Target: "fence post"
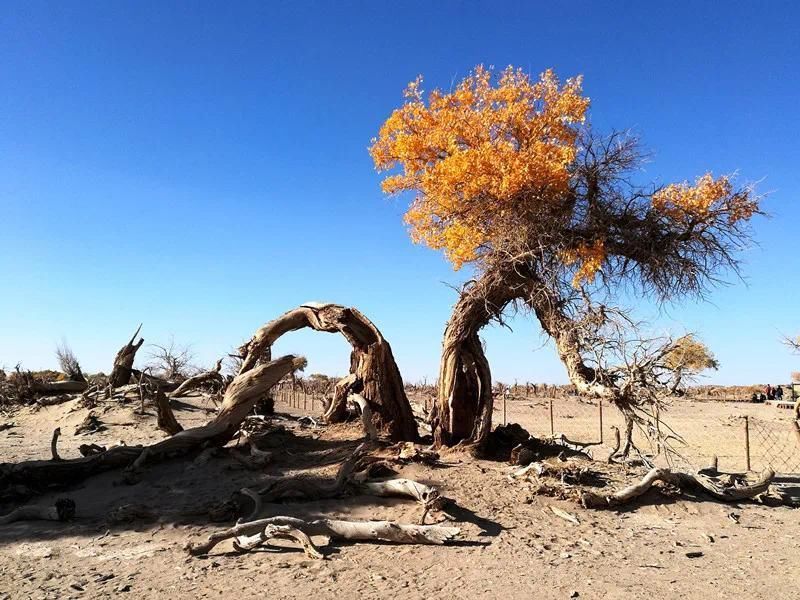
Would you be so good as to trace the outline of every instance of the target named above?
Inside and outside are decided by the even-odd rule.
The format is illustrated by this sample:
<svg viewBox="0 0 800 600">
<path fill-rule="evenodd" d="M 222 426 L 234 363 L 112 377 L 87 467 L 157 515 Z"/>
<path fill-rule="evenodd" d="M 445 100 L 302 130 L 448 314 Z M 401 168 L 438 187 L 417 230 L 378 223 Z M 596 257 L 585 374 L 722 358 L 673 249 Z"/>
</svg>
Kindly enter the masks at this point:
<svg viewBox="0 0 800 600">
<path fill-rule="evenodd" d="M 506 426 L 507 424 L 507 405 L 506 407 L 507 399 L 507 392 L 503 392 L 503 425 Z"/>
<path fill-rule="evenodd" d="M 600 443 L 602 444 L 604 440 L 603 437 L 603 410 L 602 399 L 600 399 L 599 402 L 599 415 L 600 437 Z"/>
<path fill-rule="evenodd" d="M 749 416 L 744 416 L 745 426 L 745 441 L 746 463 L 748 473 L 751 469 L 750 443 L 749 426 Z"/>
<path fill-rule="evenodd" d="M 549 402 L 549 406 L 550 422 L 551 437 L 554 437 L 554 425 L 553 404 L 553 399 L 551 398 Z"/>
</svg>

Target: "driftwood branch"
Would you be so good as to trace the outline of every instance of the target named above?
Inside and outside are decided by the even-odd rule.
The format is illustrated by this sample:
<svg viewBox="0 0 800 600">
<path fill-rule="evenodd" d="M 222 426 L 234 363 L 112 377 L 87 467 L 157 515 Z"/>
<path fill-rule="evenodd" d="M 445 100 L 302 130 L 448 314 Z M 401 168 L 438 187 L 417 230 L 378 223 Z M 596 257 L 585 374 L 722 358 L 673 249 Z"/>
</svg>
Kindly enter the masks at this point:
<svg viewBox="0 0 800 600">
<path fill-rule="evenodd" d="M 184 381 L 170 394 L 170 398 L 174 398 L 184 396 L 190 391 L 199 387 L 207 383 L 216 382 L 222 386 L 223 380 L 221 372 L 223 359 L 219 359 L 214 368 L 208 371 L 200 373 L 189 378 Z"/>
<path fill-rule="evenodd" d="M 769 470 L 764 471 L 755 483 L 736 486 L 733 481 L 723 481 L 718 477 L 701 473 L 692 474 L 672 471 L 665 468 L 653 468 L 638 482 L 611 494 L 598 494 L 591 492 L 584 492 L 581 497 L 581 502 L 585 508 L 606 508 L 625 504 L 642 495 L 650 489 L 656 482 L 660 481 L 683 488 L 687 487 L 702 490 L 720 501 L 733 502 L 755 497 L 767 491 L 775 473 Z"/>
<path fill-rule="evenodd" d="M 267 518 L 238 524 L 226 530 L 211 534 L 203 544 L 188 544 L 185 549 L 192 555 L 197 556 L 207 554 L 218 544 L 226 539 L 256 536 L 263 533 L 268 526 L 286 526 L 300 531 L 307 536 L 326 536 L 334 540 L 374 542 L 378 541 L 405 544 L 444 544 L 452 540 L 460 534 L 460 529 L 448 526 L 403 524 L 391 521 L 349 521 L 329 519 L 321 519 L 306 521 L 297 518 L 282 516 Z"/>
</svg>

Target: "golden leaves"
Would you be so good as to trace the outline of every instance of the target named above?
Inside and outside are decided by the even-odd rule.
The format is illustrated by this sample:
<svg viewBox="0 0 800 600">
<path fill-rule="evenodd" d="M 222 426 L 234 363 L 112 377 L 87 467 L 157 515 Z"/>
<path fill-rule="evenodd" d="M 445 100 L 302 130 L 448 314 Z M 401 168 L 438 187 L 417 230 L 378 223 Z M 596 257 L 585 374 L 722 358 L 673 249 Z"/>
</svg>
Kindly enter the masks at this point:
<svg viewBox="0 0 800 600">
<path fill-rule="evenodd" d="M 723 176 L 715 179 L 709 172 L 697 179 L 693 186 L 687 182 L 667 185 L 652 196 L 652 205 L 654 209 L 677 221 L 695 220 L 700 221 L 707 220 L 714 211 L 725 214 L 730 225 L 750 219 L 758 209 L 758 203 L 747 190 L 735 192 L 729 177 Z"/>
<path fill-rule="evenodd" d="M 424 100 L 419 77 L 405 91 L 406 102 L 387 119 L 370 149 L 377 170 L 387 170 L 398 167 L 400 172 L 384 178 L 381 189 L 390 194 L 413 190 L 419 195 L 405 216 L 413 240 L 444 251 L 456 269 L 479 256 L 481 247 L 490 243 L 494 219 L 501 213 L 513 214 L 523 194 L 546 189 L 550 200 L 566 193 L 569 181 L 568 168 L 576 156 L 577 125 L 583 122 L 589 100 L 581 95 L 581 78 L 569 79 L 562 85 L 552 71 L 545 71 L 536 82 L 521 70 L 507 67 L 493 83 L 491 70 L 479 66 L 450 93 L 435 90 Z"/>
<path fill-rule="evenodd" d="M 595 240 L 592 244 L 582 243 L 575 248 L 563 251 L 561 255 L 565 265 L 570 266 L 579 262 L 578 267 L 575 273 L 572 281 L 573 287 L 578 288 L 585 282 L 589 283 L 593 282 L 596 274 L 601 268 L 607 255 L 604 240 Z"/>
</svg>

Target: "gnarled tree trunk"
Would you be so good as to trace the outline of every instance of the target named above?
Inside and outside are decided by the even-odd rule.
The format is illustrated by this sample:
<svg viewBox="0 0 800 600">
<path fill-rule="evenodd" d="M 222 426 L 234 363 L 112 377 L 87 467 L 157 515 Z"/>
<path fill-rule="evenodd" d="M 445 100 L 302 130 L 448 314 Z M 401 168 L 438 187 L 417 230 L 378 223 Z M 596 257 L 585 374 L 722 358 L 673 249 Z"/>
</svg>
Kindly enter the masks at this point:
<svg viewBox="0 0 800 600">
<path fill-rule="evenodd" d="M 329 303 L 308 303 L 291 310 L 260 328 L 249 342 L 240 349 L 244 358 L 239 374 L 245 373 L 260 361 L 269 360 L 272 345 L 285 333 L 307 327 L 319 331 L 342 334 L 352 346 L 350 374 L 337 384 L 333 400 L 326 411 L 325 418 L 327 422 L 337 422 L 345 419 L 347 396 L 352 393 L 359 393 L 370 403 L 376 426 L 387 433 L 392 440 L 417 440 L 418 434 L 414 416 L 404 390 L 403 381 L 389 345 L 375 325 L 357 309 Z"/>
<path fill-rule="evenodd" d="M 129 342 L 119 350 L 115 358 L 113 368 L 109 380 L 109 384 L 113 389 L 130 383 L 133 365 L 136 353 L 142 345 L 144 340 L 141 337 L 138 342 L 134 343 L 141 329 L 141 323 Z"/>
<path fill-rule="evenodd" d="M 529 283 L 514 270 L 489 272 L 463 290 L 445 330 L 439 374 L 437 401 L 432 412 L 431 420 L 436 446 L 452 446 L 460 443 L 469 444 L 482 444 L 490 432 L 493 406 L 491 372 L 478 333 L 493 318 L 499 318 L 507 305 L 514 300 L 526 297 L 529 292 Z"/>
</svg>

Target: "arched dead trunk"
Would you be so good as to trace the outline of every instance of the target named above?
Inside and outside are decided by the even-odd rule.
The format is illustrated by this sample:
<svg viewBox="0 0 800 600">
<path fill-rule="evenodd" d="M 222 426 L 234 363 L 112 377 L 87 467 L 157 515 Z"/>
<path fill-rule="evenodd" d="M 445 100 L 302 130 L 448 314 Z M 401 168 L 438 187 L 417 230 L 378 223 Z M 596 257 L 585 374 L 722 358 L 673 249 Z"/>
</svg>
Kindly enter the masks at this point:
<svg viewBox="0 0 800 600">
<path fill-rule="evenodd" d="M 308 303 L 291 310 L 260 328 L 249 342 L 242 346 L 240 354 L 244 357 L 240 370 L 240 375 L 251 369 L 260 361 L 269 360 L 272 345 L 285 333 L 307 327 L 319 331 L 342 334 L 352 346 L 350 374 L 337 383 L 333 400 L 324 415 L 327 422 L 337 422 L 344 419 L 346 412 L 346 403 L 349 393 L 359 393 L 370 403 L 376 426 L 388 434 L 391 439 L 413 441 L 418 438 L 417 428 L 411 407 L 405 393 L 402 379 L 389 344 L 375 325 L 357 309 L 329 303 Z"/>
<path fill-rule="evenodd" d="M 490 432 L 493 406 L 491 391 L 492 385 L 490 367 L 478 335 L 481 328 L 494 318 L 499 318 L 506 306 L 514 300 L 525 297 L 528 293 L 528 283 L 514 270 L 485 274 L 463 290 L 445 329 L 439 374 L 437 400 L 431 415 L 435 445 L 440 446 L 452 446 L 458 444 L 482 444 Z"/>
</svg>

